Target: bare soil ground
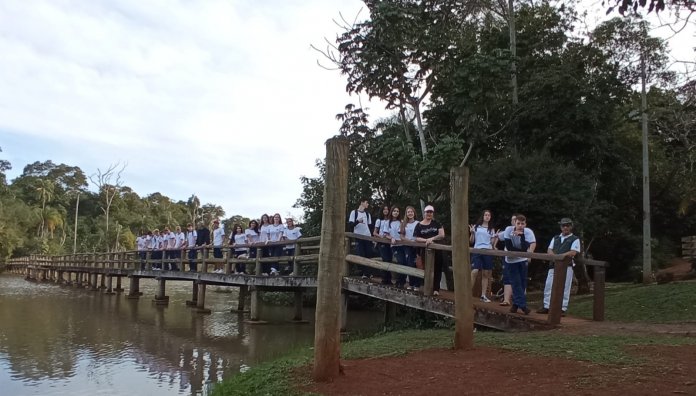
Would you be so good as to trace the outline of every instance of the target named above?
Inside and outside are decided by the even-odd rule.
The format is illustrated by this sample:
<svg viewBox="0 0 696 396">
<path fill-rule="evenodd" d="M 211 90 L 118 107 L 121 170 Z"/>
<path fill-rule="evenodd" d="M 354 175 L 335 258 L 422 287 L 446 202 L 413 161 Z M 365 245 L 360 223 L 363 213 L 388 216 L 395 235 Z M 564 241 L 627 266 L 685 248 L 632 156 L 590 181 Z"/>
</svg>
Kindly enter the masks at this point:
<svg viewBox="0 0 696 396">
<path fill-rule="evenodd" d="M 471 394 L 502 395 L 614 395 L 620 392 L 627 395 L 637 395 L 696 394 L 696 346 L 641 346 L 628 349 L 629 353 L 646 358 L 646 362 L 636 366 L 605 365 L 559 358 L 550 358 L 499 349 L 480 347 L 470 351 L 458 351 L 443 349 L 427 350 L 399 357 L 353 360 L 343 361 L 344 374 L 333 383 L 323 384 L 313 384 L 302 390 L 328 395 L 359 395 L 366 396 L 389 395 L 467 395 Z"/>
</svg>

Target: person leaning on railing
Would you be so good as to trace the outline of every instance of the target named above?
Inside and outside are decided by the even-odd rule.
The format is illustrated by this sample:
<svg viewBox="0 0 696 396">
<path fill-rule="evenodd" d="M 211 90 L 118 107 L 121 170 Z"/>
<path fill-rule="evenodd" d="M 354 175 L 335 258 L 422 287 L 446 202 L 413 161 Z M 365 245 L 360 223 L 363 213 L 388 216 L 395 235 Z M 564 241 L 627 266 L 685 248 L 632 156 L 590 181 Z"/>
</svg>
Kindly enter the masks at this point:
<svg viewBox="0 0 696 396">
<path fill-rule="evenodd" d="M 188 249 L 189 271 L 192 272 L 197 272 L 197 262 L 196 264 L 197 254 L 196 245 L 198 238 L 198 234 L 191 223 L 187 223 L 186 242 L 186 246 Z"/>
<path fill-rule="evenodd" d="M 497 240 L 497 232 L 492 225 L 492 212 L 489 210 L 484 210 L 478 221 L 474 224 L 470 225 L 470 241 L 475 249 L 494 249 L 496 238 Z M 493 267 L 493 257 L 489 255 L 479 254 L 472 254 L 471 257 L 472 270 L 471 274 L 472 282 L 477 278 L 477 273 L 481 270 L 481 292 L 480 301 L 487 303 L 491 302 L 486 295 L 488 290 L 489 281 L 491 280 Z"/>
<path fill-rule="evenodd" d="M 283 240 L 294 241 L 298 239 L 302 236 L 301 228 L 294 225 L 294 220 L 291 218 L 286 218 L 286 226 L 283 232 Z M 292 258 L 295 254 L 295 244 L 285 245 L 285 255 Z M 294 272 L 294 266 L 295 264 L 293 260 L 289 260 L 289 268 L 288 270 L 290 274 Z"/>
<path fill-rule="evenodd" d="M 367 210 L 369 207 L 369 202 L 367 198 L 361 198 L 358 208 L 351 211 L 348 217 L 348 230 L 357 234 L 366 236 L 370 236 L 370 228 L 372 221 L 370 214 Z M 372 242 L 367 240 L 357 239 L 355 240 L 356 248 L 356 255 L 367 258 L 372 257 Z M 362 274 L 363 278 L 367 278 L 371 270 L 368 268 L 364 268 Z"/>
<path fill-rule="evenodd" d="M 552 254 L 561 254 L 571 258 L 575 257 L 577 253 L 580 253 L 580 239 L 572 233 L 573 227 L 573 221 L 569 218 L 562 218 L 560 222 L 558 223 L 561 229 L 561 233 L 553 238 L 549 244 L 547 253 Z M 550 262 L 544 290 L 543 306 L 536 313 L 548 314 L 555 270 L 554 266 L 554 262 Z M 573 277 L 573 269 L 574 263 L 571 259 L 571 265 L 568 267 L 565 280 L 562 307 L 562 316 L 566 313 L 568 306 Z"/>
<path fill-rule="evenodd" d="M 401 234 L 405 240 L 411 241 L 415 241 L 414 231 L 419 222 L 416 217 L 416 212 L 414 206 L 407 206 L 405 210 L 405 215 L 401 225 Z M 405 265 L 416 269 L 416 257 L 417 249 L 411 246 L 402 246 L 404 254 Z M 410 276 L 409 275 L 408 280 L 409 285 L 407 289 L 409 290 L 418 291 L 422 284 L 422 279 L 418 277 Z"/>
<path fill-rule="evenodd" d="M 431 204 L 424 208 L 424 218 L 420 223 L 415 226 L 414 233 L 417 242 L 425 242 L 426 246 L 445 238 L 445 231 L 442 225 L 434 219 L 434 208 Z M 434 260 L 433 293 L 434 297 L 439 295 L 440 286 L 442 275 L 444 259 L 440 250 L 433 250 Z M 425 249 L 421 249 L 419 254 L 425 263 Z"/>
<path fill-rule="evenodd" d="M 513 290 L 513 303 L 510 310 L 511 313 L 516 313 L 519 309 L 526 315 L 530 314 L 530 310 L 527 306 L 526 294 L 528 266 L 530 259 L 520 257 L 506 256 L 506 261 L 505 265 L 509 267 L 508 272 Z M 536 241 L 535 236 L 532 230 L 526 227 L 526 217 L 518 213 L 516 220 L 516 226 L 510 231 L 506 230 L 504 237 L 506 250 L 520 252 L 534 252 L 536 245 Z"/>
</svg>

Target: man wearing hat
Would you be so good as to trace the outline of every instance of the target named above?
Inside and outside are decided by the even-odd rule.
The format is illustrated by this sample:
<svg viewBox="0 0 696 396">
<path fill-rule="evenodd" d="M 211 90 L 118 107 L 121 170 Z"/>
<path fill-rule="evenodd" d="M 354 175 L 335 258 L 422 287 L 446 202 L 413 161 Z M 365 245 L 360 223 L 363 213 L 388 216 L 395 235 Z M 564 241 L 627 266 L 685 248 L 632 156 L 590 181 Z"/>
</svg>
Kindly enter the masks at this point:
<svg viewBox="0 0 696 396">
<path fill-rule="evenodd" d="M 552 254 L 561 254 L 567 257 L 573 257 L 580 252 L 580 241 L 578 237 L 572 234 L 573 223 L 570 218 L 562 218 L 559 224 L 561 229 L 561 233 L 553 238 L 549 244 L 547 253 Z M 536 313 L 547 314 L 549 310 L 554 274 L 554 263 L 550 263 L 544 290 L 543 306 Z M 565 282 L 562 309 L 564 315 L 568 306 L 573 277 L 573 266 L 571 265 L 567 270 Z"/>
</svg>

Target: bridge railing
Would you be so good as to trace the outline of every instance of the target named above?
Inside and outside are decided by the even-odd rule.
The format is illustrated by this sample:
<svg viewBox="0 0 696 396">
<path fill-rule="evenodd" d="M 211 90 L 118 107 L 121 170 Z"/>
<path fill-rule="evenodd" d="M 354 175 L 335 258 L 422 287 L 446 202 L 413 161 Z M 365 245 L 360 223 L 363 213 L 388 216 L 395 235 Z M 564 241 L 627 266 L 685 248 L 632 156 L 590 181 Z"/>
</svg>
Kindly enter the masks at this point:
<svg viewBox="0 0 696 396">
<path fill-rule="evenodd" d="M 319 237 L 306 237 L 290 241 L 288 240 L 273 242 L 219 247 L 221 257 L 214 257 L 214 246 L 201 246 L 192 248 L 136 251 L 82 253 L 52 256 L 42 255 L 36 255 L 8 260 L 8 264 L 27 265 L 32 265 L 55 269 L 73 270 L 78 269 L 105 269 L 131 271 L 149 271 L 157 269 L 174 268 L 181 270 L 191 269 L 191 263 L 195 264 L 198 272 L 212 272 L 216 266 L 221 266 L 222 273 L 228 274 L 235 273 L 235 264 L 249 264 L 253 265 L 247 272 L 253 275 L 262 275 L 262 264 L 282 263 L 292 266 L 293 270 L 289 275 L 296 276 L 301 275 L 301 264 L 316 264 L 318 260 L 318 254 L 312 253 L 318 250 Z M 294 246 L 291 250 L 283 249 L 283 255 L 271 257 L 264 254 L 269 248 L 278 247 Z M 249 249 L 257 254 L 234 258 L 233 252 L 237 249 Z M 286 255 L 286 251 L 291 251 L 293 255 Z M 189 259 L 189 251 L 194 253 Z"/>
<path fill-rule="evenodd" d="M 416 242 L 405 240 L 396 241 L 393 245 L 390 239 L 368 236 L 352 233 L 346 233 L 346 237 L 350 240 L 360 239 L 380 244 L 388 244 L 392 246 L 408 246 L 423 249 L 425 253 L 423 259 L 424 268 L 420 269 L 395 263 L 372 259 L 350 254 L 346 255 L 346 262 L 350 264 L 359 265 L 390 272 L 423 278 L 423 294 L 427 296 L 433 295 L 434 266 L 435 251 L 452 251 L 452 245 L 437 244 L 433 243 L 428 245 L 422 242 Z M 484 249 L 470 248 L 470 253 L 498 257 L 516 257 L 534 259 L 554 264 L 555 273 L 549 315 L 549 324 L 559 324 L 562 316 L 562 303 L 564 284 L 563 280 L 571 261 L 567 256 L 555 254 L 505 251 L 492 249 Z M 606 262 L 577 257 L 575 261 L 594 268 L 593 315 L 593 321 L 604 321 L 604 308 L 605 270 L 608 265 Z M 347 267 L 344 272 L 350 273 Z"/>
</svg>

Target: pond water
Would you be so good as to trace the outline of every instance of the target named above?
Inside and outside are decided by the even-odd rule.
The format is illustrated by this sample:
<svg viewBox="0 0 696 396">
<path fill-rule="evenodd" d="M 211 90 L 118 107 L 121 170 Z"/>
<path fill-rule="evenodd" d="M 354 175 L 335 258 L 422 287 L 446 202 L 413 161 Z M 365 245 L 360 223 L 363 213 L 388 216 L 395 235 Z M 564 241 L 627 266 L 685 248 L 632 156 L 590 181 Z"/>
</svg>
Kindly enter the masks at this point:
<svg viewBox="0 0 696 396">
<path fill-rule="evenodd" d="M 312 345 L 314 312 L 307 307 L 303 314 L 310 324 L 296 324 L 288 321 L 293 315 L 293 307 L 262 306 L 262 318 L 272 323 L 264 325 L 251 325 L 244 322 L 245 315 L 229 312 L 237 303 L 237 289 L 209 286 L 206 295 L 206 307 L 213 311 L 210 315 L 197 314 L 184 304 L 190 298 L 191 286 L 189 282 L 167 282 L 167 289 L 170 300 L 169 306 L 157 306 L 152 301 L 157 285 L 154 280 L 141 280 L 140 288 L 144 295 L 138 300 L 127 300 L 124 294 L 110 295 L 46 283 L 31 283 L 17 275 L 0 275 L 0 395 L 204 395 L 212 384 L 246 370 L 262 361 L 276 357 L 292 349 Z M 381 326 L 382 314 L 375 312 L 350 312 L 348 327 L 353 330 L 375 331 Z"/>
</svg>

